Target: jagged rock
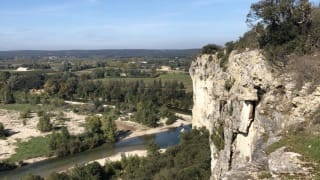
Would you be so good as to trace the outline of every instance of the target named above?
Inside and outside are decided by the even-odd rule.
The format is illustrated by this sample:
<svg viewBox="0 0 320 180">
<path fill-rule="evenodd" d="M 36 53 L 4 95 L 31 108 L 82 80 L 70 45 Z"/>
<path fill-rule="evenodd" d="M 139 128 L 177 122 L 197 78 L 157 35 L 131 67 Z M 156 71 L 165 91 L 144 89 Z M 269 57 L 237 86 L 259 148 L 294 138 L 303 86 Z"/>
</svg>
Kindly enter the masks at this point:
<svg viewBox="0 0 320 180">
<path fill-rule="evenodd" d="M 239 132 L 246 134 L 248 133 L 248 130 L 250 126 L 252 121 L 253 121 L 253 114 L 254 106 L 254 102 L 250 101 L 243 101 L 243 107 L 241 113 L 239 129 Z"/>
<path fill-rule="evenodd" d="M 320 96 L 320 87 L 317 87 L 314 93 L 315 96 Z"/>
<path fill-rule="evenodd" d="M 258 101 L 258 99 L 257 90 L 252 88 L 242 88 L 242 90 L 241 88 L 242 92 L 240 92 L 240 95 L 239 100 L 248 101 Z"/>
<path fill-rule="evenodd" d="M 221 151 L 210 139 L 212 179 L 231 178 L 237 179 L 241 174 L 249 173 L 251 170 L 256 172 L 261 171 L 269 171 L 270 156 L 266 154 L 264 149 L 273 142 L 278 139 L 280 131 L 294 124 L 304 121 L 318 111 L 320 106 L 320 87 L 311 94 L 307 91 L 309 84 L 305 84 L 301 92 L 295 92 L 296 83 L 293 80 L 292 74 L 283 74 L 279 72 L 268 63 L 260 51 L 257 50 L 247 51 L 241 52 L 234 51 L 230 54 L 227 66 L 222 68 L 216 55 L 202 55 L 192 62 L 190 69 L 190 73 L 193 83 L 194 102 L 192 123 L 194 128 L 202 127 L 206 127 L 212 135 L 222 123 L 224 131 L 224 147 Z M 259 166 L 258 170 L 249 169 L 244 170 L 245 167 Z M 252 173 L 248 175 L 256 178 Z"/>
<path fill-rule="evenodd" d="M 308 174 L 309 172 L 309 168 L 304 167 L 305 163 L 300 160 L 299 158 L 301 155 L 297 153 L 291 152 L 286 152 L 286 147 L 282 147 L 273 152 L 269 155 L 269 167 L 270 171 L 274 174 Z"/>
</svg>

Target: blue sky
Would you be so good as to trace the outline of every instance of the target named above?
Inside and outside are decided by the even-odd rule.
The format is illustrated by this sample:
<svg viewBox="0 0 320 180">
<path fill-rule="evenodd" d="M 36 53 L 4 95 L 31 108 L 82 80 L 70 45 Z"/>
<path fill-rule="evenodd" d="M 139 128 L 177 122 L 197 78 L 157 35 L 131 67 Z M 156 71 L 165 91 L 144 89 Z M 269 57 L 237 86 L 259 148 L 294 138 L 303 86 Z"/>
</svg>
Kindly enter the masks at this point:
<svg viewBox="0 0 320 180">
<path fill-rule="evenodd" d="M 223 44 L 227 41 L 234 40 L 248 30 L 245 20 L 251 4 L 255 0 L 1 0 L 0 11 L 0 50 L 43 49 L 49 50 L 68 49 L 142 49 L 171 49 L 198 48 L 209 43 L 214 43 Z"/>
</svg>

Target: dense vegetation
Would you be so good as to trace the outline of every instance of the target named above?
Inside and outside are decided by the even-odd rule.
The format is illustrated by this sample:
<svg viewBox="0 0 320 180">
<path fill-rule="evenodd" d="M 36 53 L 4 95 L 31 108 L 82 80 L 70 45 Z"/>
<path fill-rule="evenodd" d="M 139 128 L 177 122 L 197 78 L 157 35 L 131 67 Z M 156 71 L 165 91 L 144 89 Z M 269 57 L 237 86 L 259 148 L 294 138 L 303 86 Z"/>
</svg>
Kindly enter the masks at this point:
<svg viewBox="0 0 320 180">
<path fill-rule="evenodd" d="M 320 46 L 320 8 L 311 4 L 308 0 L 260 0 L 259 2 L 253 3 L 247 16 L 247 22 L 251 29 L 247 32 L 238 40 L 234 42 L 229 42 L 225 44 L 226 53 L 223 49 L 219 51 L 219 46 L 213 45 L 207 45 L 202 48 L 202 53 L 213 53 L 218 52 L 218 55 L 221 60 L 221 66 L 224 67 L 227 61 L 230 52 L 234 49 L 240 50 L 248 48 L 251 49 L 263 49 L 263 51 L 268 60 L 274 64 L 280 67 L 287 65 L 289 59 L 288 56 L 293 54 L 300 56 L 313 53 L 319 50 Z"/>
<path fill-rule="evenodd" d="M 285 63 L 287 59 L 286 56 L 293 53 L 301 55 L 307 54 L 320 47 L 320 26 L 319 22 L 320 16 L 318 7 L 312 7 L 311 3 L 307 0 L 287 0 L 283 1 L 273 0 L 262 0 L 251 5 L 251 9 L 247 17 L 247 21 L 253 28 L 252 33 L 254 32 L 260 48 L 264 49 L 269 60 Z"/>
<path fill-rule="evenodd" d="M 60 132 L 54 132 L 51 136 L 50 134 L 49 145 L 50 149 L 55 155 L 60 156 L 65 156 L 70 154 L 74 154 L 80 152 L 96 147 L 104 143 L 109 142 L 113 142 L 116 140 L 117 130 L 114 120 L 109 117 L 105 117 L 105 116 L 101 118 L 97 116 L 86 117 L 86 132 L 83 134 L 75 136 L 70 134 L 67 129 L 68 128 L 63 127 Z"/>
<path fill-rule="evenodd" d="M 94 106 L 93 108 L 95 112 L 104 112 L 104 104 L 116 105 L 116 109 L 125 112 L 134 112 L 136 115 L 134 119 L 139 122 L 143 123 L 150 126 L 156 126 L 159 118 L 159 110 L 161 106 L 188 111 L 192 105 L 192 93 L 187 93 L 183 83 L 176 81 L 167 81 L 155 80 L 146 84 L 143 80 L 137 81 L 127 81 L 119 79 L 104 81 L 95 80 L 82 75 L 78 75 L 74 73 L 66 72 L 61 75 L 50 75 L 33 72 L 19 74 L 2 71 L 0 74 L 0 101 L 5 104 L 11 103 L 32 104 L 38 104 L 51 105 L 59 107 L 64 104 L 64 100 L 81 99 L 81 101 L 89 102 L 93 102 Z M 50 117 L 45 116 L 40 118 L 38 128 L 42 131 L 51 131 Z M 41 89 L 42 87 L 44 91 L 39 93 L 30 93 L 30 89 Z M 100 71 L 98 69 L 93 71 Z"/>
<path fill-rule="evenodd" d="M 67 173 L 53 173 L 46 179 L 54 180 L 63 179 L 67 180 L 76 179 L 90 179 L 94 180 L 111 179 L 116 179 L 120 178 L 125 180 L 138 179 L 144 180 L 155 179 L 157 180 L 168 179 L 187 180 L 192 179 L 210 179 L 210 150 L 208 142 L 209 135 L 208 131 L 201 129 L 203 130 L 193 130 L 189 133 L 182 133 L 179 145 L 170 148 L 163 154 L 158 153 L 156 144 L 151 143 L 148 148 L 148 155 L 146 158 L 132 157 L 123 157 L 120 162 L 107 163 L 105 166 L 101 166 L 97 163 L 93 163 L 86 166 L 79 166 Z M 42 178 L 31 174 L 23 178 L 26 180 L 32 178 Z"/>
<path fill-rule="evenodd" d="M 218 45 L 214 44 L 207 44 L 209 45 L 204 45 L 206 46 L 202 47 L 201 52 L 203 54 L 214 54 L 220 50 L 222 48 Z"/>
</svg>

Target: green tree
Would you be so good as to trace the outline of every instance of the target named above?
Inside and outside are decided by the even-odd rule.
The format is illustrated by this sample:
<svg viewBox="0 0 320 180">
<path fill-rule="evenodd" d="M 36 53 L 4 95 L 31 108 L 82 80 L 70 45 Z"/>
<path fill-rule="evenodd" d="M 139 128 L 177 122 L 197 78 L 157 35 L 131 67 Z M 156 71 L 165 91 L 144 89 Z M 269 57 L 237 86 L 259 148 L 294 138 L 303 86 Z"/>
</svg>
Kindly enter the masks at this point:
<svg viewBox="0 0 320 180">
<path fill-rule="evenodd" d="M 88 116 L 88 118 L 87 116 L 85 120 L 86 122 L 86 131 L 93 134 L 100 134 L 102 133 L 101 126 L 102 128 L 101 120 L 99 116 Z"/>
<path fill-rule="evenodd" d="M 48 132 L 52 130 L 52 126 L 51 122 L 50 117 L 48 114 L 44 114 L 43 116 L 39 118 L 39 123 L 38 121 L 37 128 L 42 132 Z"/>
<path fill-rule="evenodd" d="M 43 180 L 45 179 L 40 176 L 31 174 L 31 173 L 28 174 L 24 177 L 20 179 L 25 180 Z"/>
<path fill-rule="evenodd" d="M 99 163 L 95 162 L 85 166 L 79 166 L 73 169 L 71 175 L 72 173 L 72 179 L 79 179 L 98 180 L 102 180 L 104 176 L 104 170 L 100 165 Z"/>
<path fill-rule="evenodd" d="M 147 152 L 148 156 L 155 156 L 160 154 L 159 152 L 160 146 L 158 145 L 153 141 L 149 143 L 147 147 Z"/>
<path fill-rule="evenodd" d="M 160 111 L 160 117 L 163 118 L 167 117 L 170 112 L 166 105 L 162 105 L 164 106 L 161 106 Z"/>
<path fill-rule="evenodd" d="M 158 125 L 157 123 L 159 119 L 158 115 L 157 117 L 157 112 L 155 107 L 151 101 L 146 101 L 148 102 L 142 101 L 144 102 L 139 102 L 137 106 L 137 111 L 135 115 L 135 119 L 136 121 L 151 127 L 155 127 Z"/>
<path fill-rule="evenodd" d="M 15 102 L 15 101 L 12 90 L 10 87 L 11 86 L 7 84 L 7 86 L 6 84 L 2 90 L 2 100 L 4 104 L 10 104 Z"/>
<path fill-rule="evenodd" d="M 310 40 L 311 46 L 312 46 L 317 49 L 318 48 L 320 48 L 320 7 L 316 7 L 318 8 L 313 8 L 312 11 L 311 15 L 312 19 L 311 32 L 311 42 Z"/>
<path fill-rule="evenodd" d="M 261 0 L 256 3 L 252 4 L 249 14 L 247 16 L 247 23 L 251 26 L 253 26 L 253 28 L 258 35 L 259 39 L 258 39 L 260 47 L 264 49 L 268 58 L 273 61 L 277 60 L 286 60 L 285 56 L 294 52 L 302 54 L 308 53 L 310 48 L 306 47 L 306 43 L 308 39 L 308 35 L 310 34 L 310 27 L 312 23 L 311 14 L 311 3 L 307 0 Z"/>
<path fill-rule="evenodd" d="M 59 90 L 60 87 L 59 86 L 58 82 L 52 79 L 50 79 L 46 81 L 44 85 L 44 89 L 46 93 L 47 92 L 49 95 L 53 95 L 56 94 Z"/>
<path fill-rule="evenodd" d="M 2 85 L 6 83 L 10 77 L 11 75 L 9 72 L 5 71 L 1 71 L 0 74 L 0 84 Z"/>
<path fill-rule="evenodd" d="M 175 123 L 177 118 L 173 112 L 169 112 L 168 116 L 166 117 L 168 118 L 166 122 L 167 125 L 170 125 L 174 123 L 174 121 Z"/>
<path fill-rule="evenodd" d="M 107 141 L 114 142 L 116 140 L 116 136 L 117 128 L 114 120 L 110 117 L 105 117 L 105 115 L 102 119 L 102 128 L 104 135 L 107 140 Z"/>
<path fill-rule="evenodd" d="M 6 134 L 5 133 L 4 125 L 0 122 L 0 138 L 3 137 L 5 137 Z"/>
<path fill-rule="evenodd" d="M 59 173 L 53 172 L 55 173 L 51 173 L 46 179 L 47 180 L 71 180 L 71 177 L 65 173 Z"/>
</svg>

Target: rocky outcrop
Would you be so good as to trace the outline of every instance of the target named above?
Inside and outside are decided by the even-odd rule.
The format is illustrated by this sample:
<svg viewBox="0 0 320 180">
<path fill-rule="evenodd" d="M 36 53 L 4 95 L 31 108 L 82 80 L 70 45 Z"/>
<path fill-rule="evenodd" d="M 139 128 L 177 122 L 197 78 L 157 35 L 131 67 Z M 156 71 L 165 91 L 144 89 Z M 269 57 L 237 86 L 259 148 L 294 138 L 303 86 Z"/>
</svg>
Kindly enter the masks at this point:
<svg viewBox="0 0 320 180">
<path fill-rule="evenodd" d="M 266 153 L 264 149 L 269 145 L 279 139 L 278 134 L 285 128 L 293 124 L 305 121 L 308 115 L 316 111 L 320 103 L 320 89 L 311 94 L 303 92 L 303 88 L 299 93 L 294 90 L 295 85 L 289 73 L 285 75 L 280 73 L 267 62 L 261 52 L 257 50 L 240 52 L 235 51 L 230 54 L 227 67 L 225 68 L 220 67 L 221 62 L 216 55 L 203 54 L 197 57 L 192 63 L 190 70 L 190 74 L 193 82 L 194 102 L 192 123 L 194 128 L 201 127 L 206 127 L 212 135 L 210 139 L 212 179 L 238 179 L 237 177 L 247 177 L 244 179 L 256 179 L 258 172 L 265 171 L 275 174 L 274 170 L 277 165 Z M 277 155 L 271 157 L 276 160 Z"/>
</svg>

